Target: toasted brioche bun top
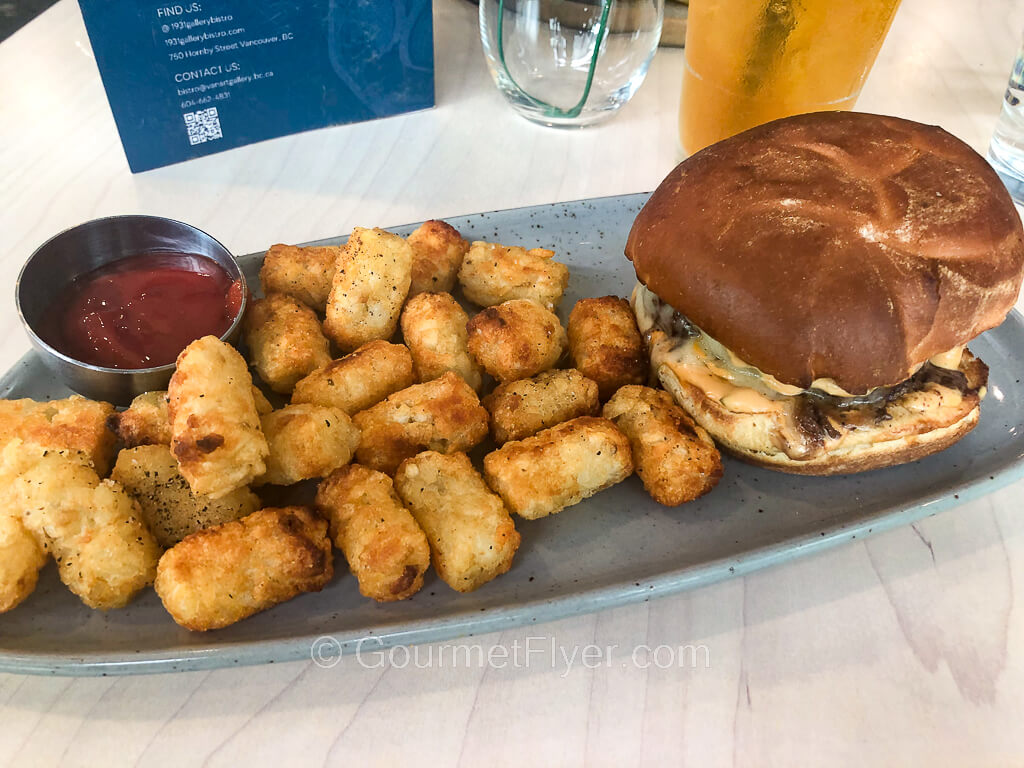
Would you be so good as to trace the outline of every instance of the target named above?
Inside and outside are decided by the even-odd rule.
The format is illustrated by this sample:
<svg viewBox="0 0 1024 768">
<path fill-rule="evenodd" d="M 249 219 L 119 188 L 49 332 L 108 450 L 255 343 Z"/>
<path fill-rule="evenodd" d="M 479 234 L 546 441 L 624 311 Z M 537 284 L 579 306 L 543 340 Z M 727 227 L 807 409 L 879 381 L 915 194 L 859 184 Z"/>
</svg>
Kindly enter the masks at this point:
<svg viewBox="0 0 1024 768">
<path fill-rule="evenodd" d="M 817 378 L 830 378 L 852 394 L 903 381 L 925 360 L 965 343 L 1003 320 L 1017 298 L 1024 266 L 1024 237 L 1021 221 L 1002 182 L 979 154 L 942 129 L 895 118 L 851 112 L 824 112 L 787 118 L 762 125 L 702 150 L 674 168 L 635 219 L 625 250 L 643 284 L 742 359 L 785 383 L 806 388 Z"/>
</svg>

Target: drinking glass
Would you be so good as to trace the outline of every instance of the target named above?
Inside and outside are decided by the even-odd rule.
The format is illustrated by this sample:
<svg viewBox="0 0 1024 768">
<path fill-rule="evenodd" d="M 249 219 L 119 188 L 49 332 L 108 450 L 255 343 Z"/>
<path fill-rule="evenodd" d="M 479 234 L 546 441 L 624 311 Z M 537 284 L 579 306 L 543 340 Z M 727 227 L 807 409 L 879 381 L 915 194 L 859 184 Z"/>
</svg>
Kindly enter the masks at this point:
<svg viewBox="0 0 1024 768">
<path fill-rule="evenodd" d="M 535 122 L 550 126 L 582 126 L 609 118 L 632 96 L 644 79 L 659 41 L 665 0 L 479 0 L 480 33 L 487 64 L 498 89 L 519 114 Z"/>
<path fill-rule="evenodd" d="M 1008 86 L 1005 92 L 1000 115 L 997 121 L 988 152 L 988 159 L 1003 180 L 1015 201 L 1024 207 L 1024 39 L 1023 37 L 1010 74 Z"/>
<path fill-rule="evenodd" d="M 785 116 L 809 112 L 852 108 L 885 37 L 900 0 L 690 0 L 685 43 L 685 64 L 680 111 L 680 143 L 684 154 L 691 154 L 709 145 L 754 126 Z"/>
</svg>

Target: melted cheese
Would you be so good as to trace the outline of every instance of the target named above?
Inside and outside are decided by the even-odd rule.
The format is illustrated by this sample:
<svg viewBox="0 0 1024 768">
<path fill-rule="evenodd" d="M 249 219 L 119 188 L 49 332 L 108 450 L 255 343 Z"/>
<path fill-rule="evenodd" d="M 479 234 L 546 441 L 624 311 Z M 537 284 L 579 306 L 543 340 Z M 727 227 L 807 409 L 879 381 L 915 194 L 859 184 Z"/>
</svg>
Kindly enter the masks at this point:
<svg viewBox="0 0 1024 768">
<path fill-rule="evenodd" d="M 946 352 L 936 355 L 930 358 L 929 362 L 938 367 L 953 370 L 959 369 L 965 347 L 963 346 L 958 346 Z"/>
<path fill-rule="evenodd" d="M 735 387 L 732 392 L 728 393 L 722 402 L 731 411 L 745 413 L 781 412 L 782 408 L 779 401 L 770 400 L 753 389 L 742 387 Z"/>
<path fill-rule="evenodd" d="M 725 405 L 729 410 L 744 413 L 764 413 L 783 410 L 784 406 L 778 399 L 774 399 L 741 381 L 727 368 L 708 356 L 696 339 L 691 339 L 679 344 L 666 337 L 661 343 L 665 347 L 662 356 L 663 362 L 668 363 L 678 378 L 699 388 L 709 397 Z"/>
<path fill-rule="evenodd" d="M 799 396 L 807 391 L 797 386 L 786 384 L 742 360 L 732 351 L 694 326 L 700 335 L 693 340 L 697 354 L 703 358 L 704 365 L 715 374 L 735 386 L 753 390 L 768 398 Z M 641 332 L 646 333 L 655 327 L 668 328 L 676 311 L 640 283 L 634 290 L 633 303 Z M 954 370 L 959 369 L 964 347 L 959 346 L 931 358 L 930 362 L 939 367 Z M 833 379 L 822 377 L 814 380 L 808 389 L 814 389 L 837 397 L 848 398 L 857 396 L 838 385 Z M 753 402 L 749 397 L 743 399 L 749 403 Z"/>
<path fill-rule="evenodd" d="M 746 417 L 745 424 L 759 424 L 751 434 L 761 430 L 776 447 L 792 459 L 808 459 L 822 451 L 842 451 L 844 445 L 855 446 L 872 439 L 879 432 L 872 421 L 867 427 L 846 419 L 839 422 L 825 414 L 835 432 L 823 439 L 811 436 L 797 423 L 798 399 L 806 390 L 781 383 L 738 358 L 726 348 L 697 329 L 698 336 L 671 335 L 674 309 L 659 300 L 641 285 L 637 285 L 632 301 L 639 328 L 648 340 L 652 357 L 668 367 L 680 382 L 695 387 L 730 413 Z M 904 410 L 924 412 L 946 407 L 957 408 L 964 398 L 959 391 L 936 383 L 930 383 L 923 388 L 903 396 L 899 402 Z M 959 367 L 964 347 L 958 347 L 930 360 L 936 366 L 955 369 Z M 830 379 L 817 379 L 812 386 L 827 393 L 844 397 L 852 396 Z"/>
<path fill-rule="evenodd" d="M 717 401 L 728 412 L 751 419 L 757 417 L 768 418 L 773 425 L 769 430 L 775 447 L 796 459 L 809 457 L 814 449 L 812 443 L 798 425 L 794 416 L 795 398 L 781 395 L 770 397 L 757 390 L 729 380 L 727 372 L 709 360 L 693 338 L 681 344 L 658 330 L 652 337 L 652 356 L 657 358 L 672 371 L 681 384 L 694 386 L 710 399 Z"/>
</svg>

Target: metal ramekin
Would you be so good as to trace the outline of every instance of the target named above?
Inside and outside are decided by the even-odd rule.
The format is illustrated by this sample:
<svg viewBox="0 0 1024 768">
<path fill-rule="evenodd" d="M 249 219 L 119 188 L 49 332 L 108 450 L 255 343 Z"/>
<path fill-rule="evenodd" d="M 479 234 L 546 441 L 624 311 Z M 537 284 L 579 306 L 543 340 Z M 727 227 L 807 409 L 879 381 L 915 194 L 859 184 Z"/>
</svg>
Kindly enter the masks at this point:
<svg viewBox="0 0 1024 768">
<path fill-rule="evenodd" d="M 161 217 L 142 215 L 125 215 L 92 220 L 64 231 L 48 240 L 31 255 L 21 270 L 15 286 L 15 298 L 18 313 L 33 346 L 47 367 L 71 389 L 87 397 L 123 405 L 142 392 L 165 389 L 174 370 L 174 364 L 138 369 L 117 369 L 93 365 L 73 359 L 49 345 L 37 333 L 42 318 L 73 279 L 114 261 L 155 252 L 177 252 L 207 256 L 226 270 L 231 280 L 239 280 L 243 291 L 240 308 L 229 329 L 220 337 L 229 343 L 237 336 L 246 305 L 248 292 L 244 275 L 232 254 L 217 240 L 191 225 Z"/>
</svg>

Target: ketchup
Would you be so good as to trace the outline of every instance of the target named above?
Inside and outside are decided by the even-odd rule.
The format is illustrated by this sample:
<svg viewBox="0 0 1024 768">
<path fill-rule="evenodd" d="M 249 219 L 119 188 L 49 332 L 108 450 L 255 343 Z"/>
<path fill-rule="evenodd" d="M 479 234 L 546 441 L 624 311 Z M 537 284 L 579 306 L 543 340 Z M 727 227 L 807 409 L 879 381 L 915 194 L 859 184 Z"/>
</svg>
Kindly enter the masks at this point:
<svg viewBox="0 0 1024 768">
<path fill-rule="evenodd" d="M 115 261 L 74 279 L 59 297 L 49 315 L 49 326 L 44 333 L 44 339 L 57 350 L 79 361 L 99 366 L 122 369 L 148 368 L 172 363 L 188 344 L 205 335 L 222 336 L 230 326 L 241 308 L 242 292 L 240 281 L 232 281 L 227 272 L 213 260 L 203 256 L 171 252 L 153 252 Z"/>
</svg>

